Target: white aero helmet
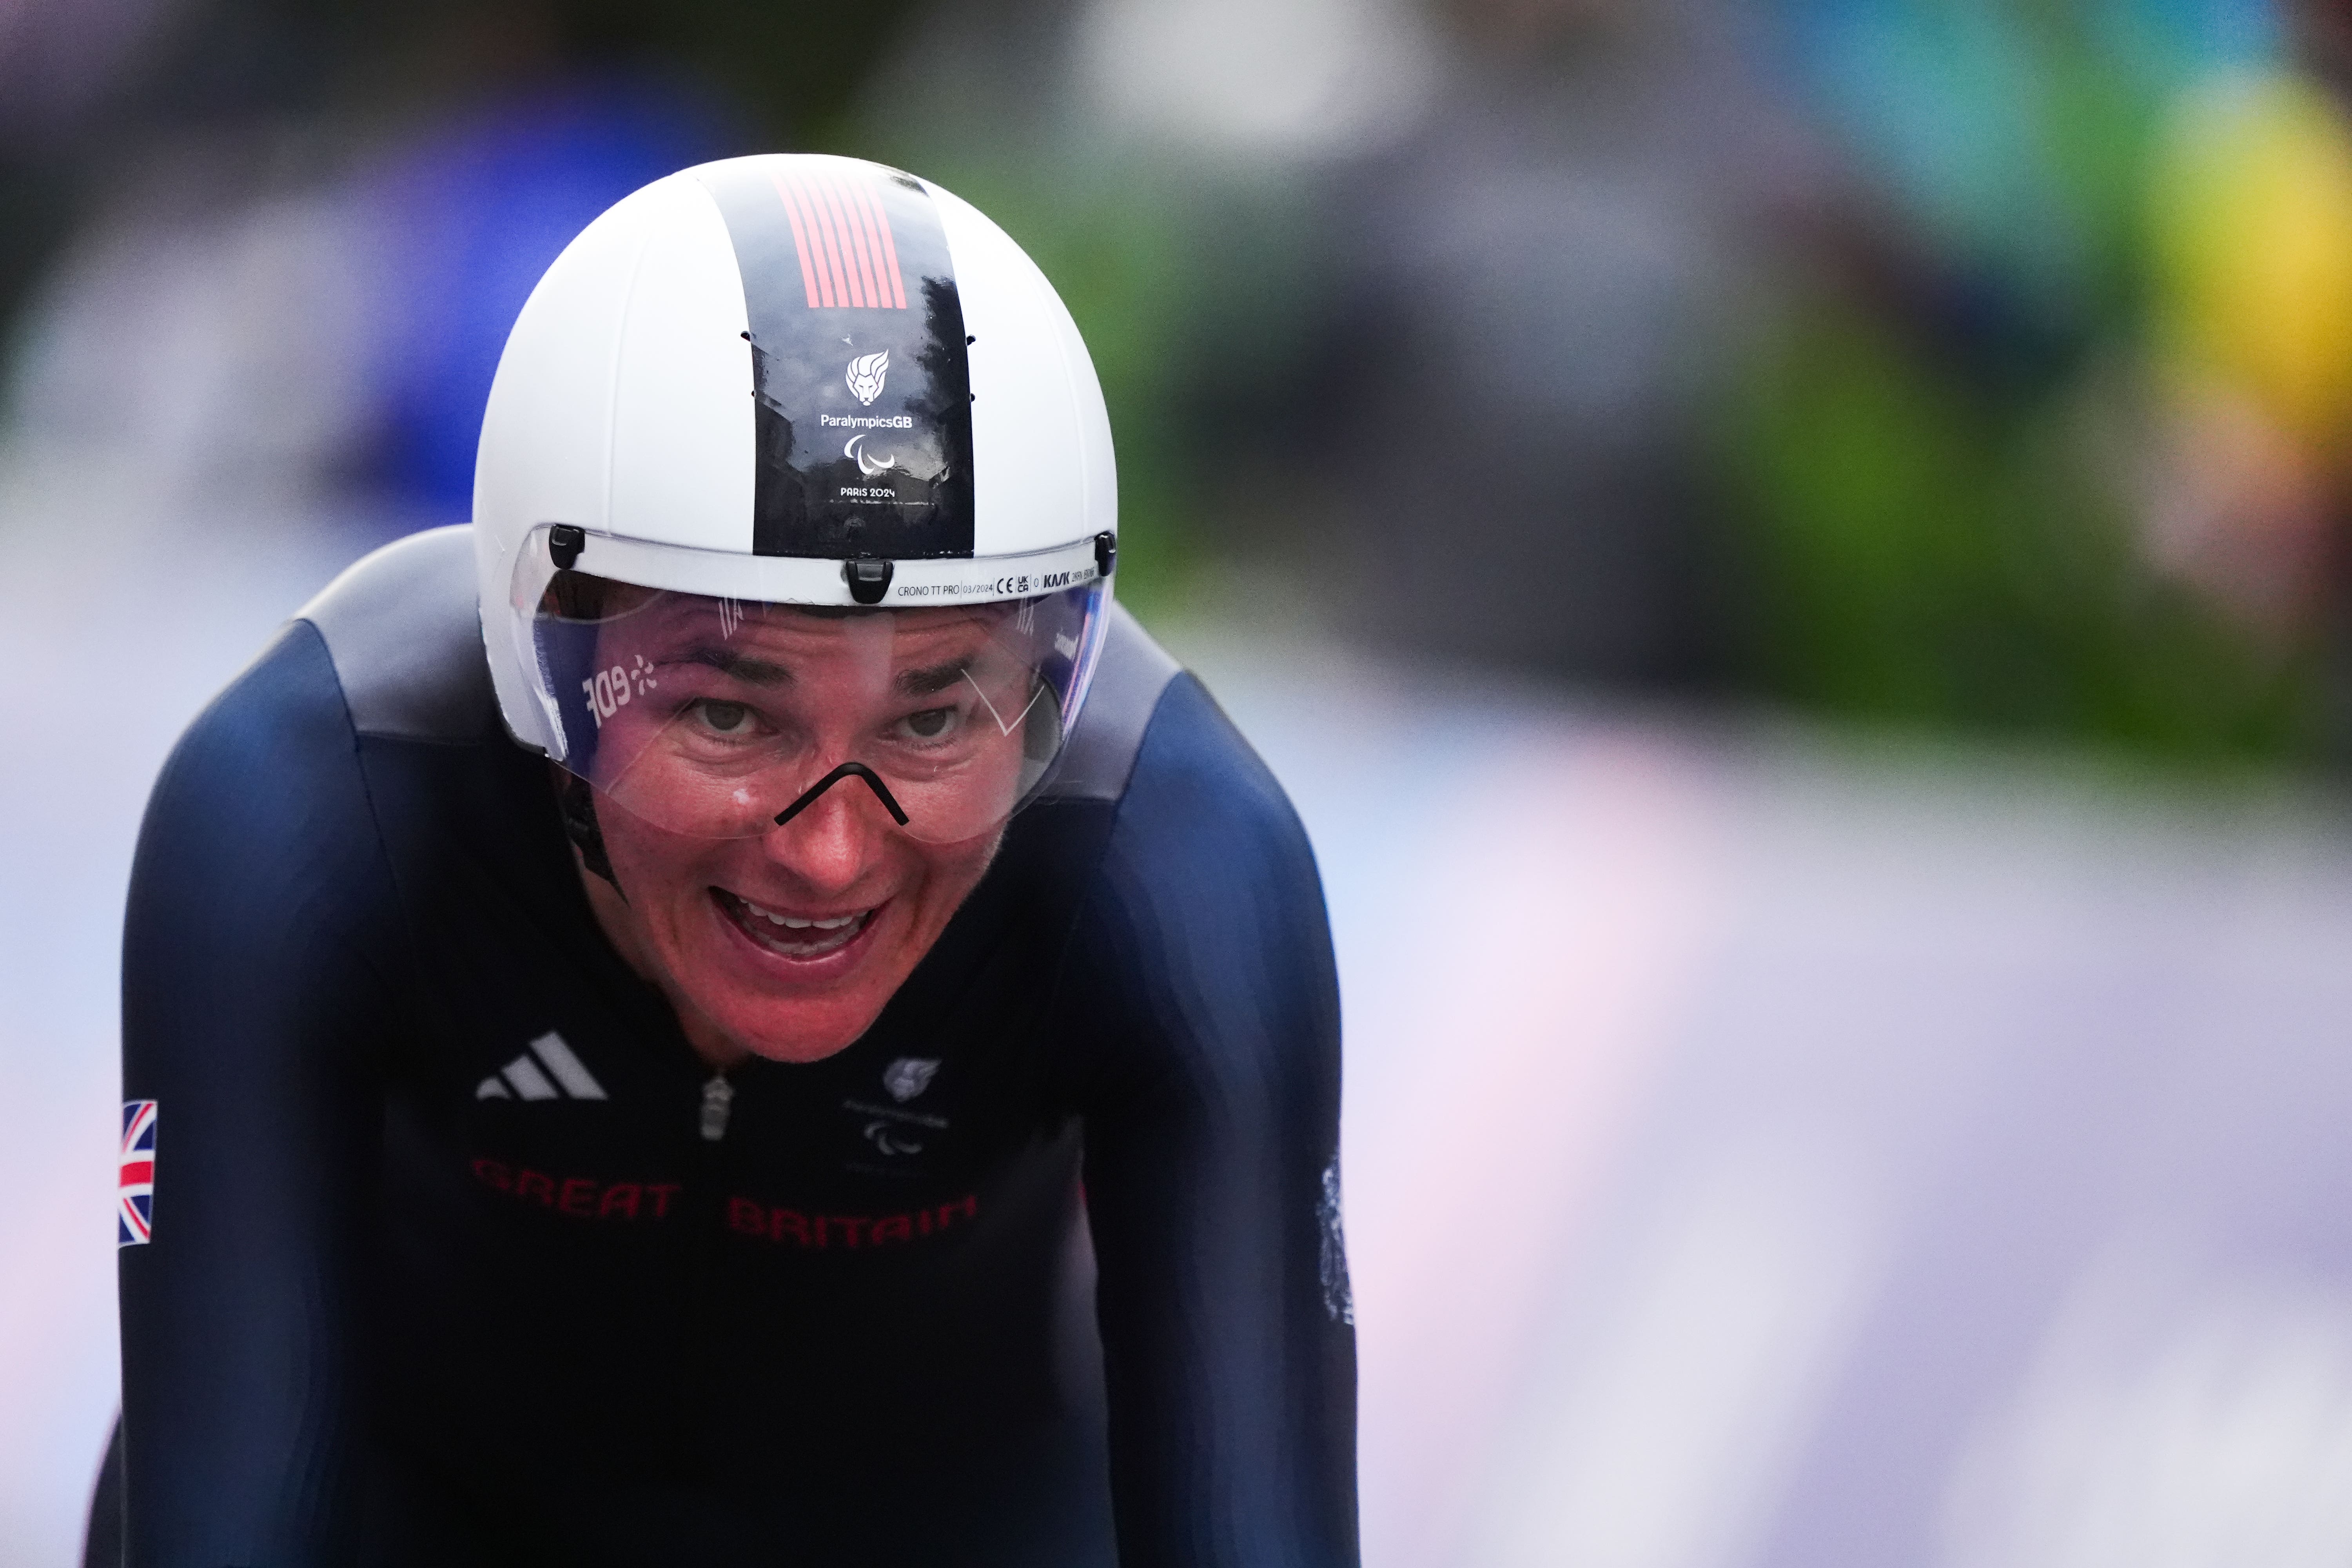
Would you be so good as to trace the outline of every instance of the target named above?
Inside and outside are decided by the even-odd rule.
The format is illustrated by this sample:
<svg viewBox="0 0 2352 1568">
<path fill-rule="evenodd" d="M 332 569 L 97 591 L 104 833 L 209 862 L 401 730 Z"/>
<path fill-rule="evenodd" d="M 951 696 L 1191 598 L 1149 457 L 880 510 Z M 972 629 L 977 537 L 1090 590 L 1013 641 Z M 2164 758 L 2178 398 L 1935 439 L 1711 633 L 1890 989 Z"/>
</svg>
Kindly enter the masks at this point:
<svg viewBox="0 0 2352 1568">
<path fill-rule="evenodd" d="M 992 830 L 1034 791 L 1076 716 L 1102 640 L 1116 538 L 1116 487 L 1108 419 L 1089 357 L 1068 313 L 1036 266 L 994 223 L 948 192 L 896 170 L 848 158 L 797 154 L 741 157 L 689 168 L 638 190 L 596 218 L 555 260 L 523 307 L 499 363 L 482 426 L 473 508 L 483 629 L 499 708 L 513 736 L 663 829 L 700 836 L 754 837 L 788 819 L 839 778 L 855 776 L 906 831 L 941 840 Z"/>
</svg>

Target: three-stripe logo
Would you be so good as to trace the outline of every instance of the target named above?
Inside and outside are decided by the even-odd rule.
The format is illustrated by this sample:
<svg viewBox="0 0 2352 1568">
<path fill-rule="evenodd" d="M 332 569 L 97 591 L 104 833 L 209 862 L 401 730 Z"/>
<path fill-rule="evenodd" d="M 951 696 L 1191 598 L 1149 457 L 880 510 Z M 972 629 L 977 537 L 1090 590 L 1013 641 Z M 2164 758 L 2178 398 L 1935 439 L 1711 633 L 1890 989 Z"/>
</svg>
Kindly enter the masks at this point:
<svg viewBox="0 0 2352 1568">
<path fill-rule="evenodd" d="M 509 1099 L 541 1100 L 562 1099 L 604 1101 L 608 1097 L 601 1085 L 558 1033 L 551 1030 L 530 1041 L 525 1051 L 496 1073 L 482 1079 L 476 1091 L 476 1100 Z"/>
</svg>

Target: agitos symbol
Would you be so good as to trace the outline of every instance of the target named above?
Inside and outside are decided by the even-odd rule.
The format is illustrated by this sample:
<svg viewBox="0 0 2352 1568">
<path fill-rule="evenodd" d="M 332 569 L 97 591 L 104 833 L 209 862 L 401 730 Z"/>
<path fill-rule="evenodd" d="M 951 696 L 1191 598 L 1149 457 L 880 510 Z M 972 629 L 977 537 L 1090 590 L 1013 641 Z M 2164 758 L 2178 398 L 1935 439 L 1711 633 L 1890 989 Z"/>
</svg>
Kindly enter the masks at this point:
<svg viewBox="0 0 2352 1568">
<path fill-rule="evenodd" d="M 804 166 L 774 175 L 774 184 L 790 222 L 809 308 L 907 309 L 894 235 L 883 203 L 862 177 Z"/>
</svg>

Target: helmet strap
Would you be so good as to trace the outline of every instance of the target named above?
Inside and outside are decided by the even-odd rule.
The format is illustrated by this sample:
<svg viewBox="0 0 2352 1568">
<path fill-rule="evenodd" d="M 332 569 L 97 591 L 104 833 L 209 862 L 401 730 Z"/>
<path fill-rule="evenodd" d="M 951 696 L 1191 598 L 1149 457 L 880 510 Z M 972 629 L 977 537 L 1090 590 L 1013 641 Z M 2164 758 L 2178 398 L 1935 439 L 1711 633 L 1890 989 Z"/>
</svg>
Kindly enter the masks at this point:
<svg viewBox="0 0 2352 1568">
<path fill-rule="evenodd" d="M 584 868 L 606 880 L 626 902 L 626 894 L 619 886 L 609 859 L 601 828 L 595 815 L 593 790 L 587 782 L 565 771 L 558 790 L 559 811 L 566 837 L 579 853 Z"/>
</svg>

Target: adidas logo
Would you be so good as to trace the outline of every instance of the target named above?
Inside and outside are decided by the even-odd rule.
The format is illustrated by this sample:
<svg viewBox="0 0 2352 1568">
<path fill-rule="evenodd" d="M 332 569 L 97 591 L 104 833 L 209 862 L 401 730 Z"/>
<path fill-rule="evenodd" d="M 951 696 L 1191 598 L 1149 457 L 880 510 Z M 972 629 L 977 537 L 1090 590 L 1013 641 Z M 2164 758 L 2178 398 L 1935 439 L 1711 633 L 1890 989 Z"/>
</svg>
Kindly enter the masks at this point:
<svg viewBox="0 0 2352 1568">
<path fill-rule="evenodd" d="M 528 1048 L 499 1072 L 484 1079 L 477 1088 L 476 1100 L 501 1099 L 604 1100 L 608 1098 L 605 1091 L 557 1032 L 551 1031 L 530 1042 Z"/>
</svg>

